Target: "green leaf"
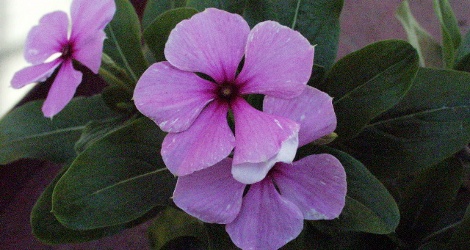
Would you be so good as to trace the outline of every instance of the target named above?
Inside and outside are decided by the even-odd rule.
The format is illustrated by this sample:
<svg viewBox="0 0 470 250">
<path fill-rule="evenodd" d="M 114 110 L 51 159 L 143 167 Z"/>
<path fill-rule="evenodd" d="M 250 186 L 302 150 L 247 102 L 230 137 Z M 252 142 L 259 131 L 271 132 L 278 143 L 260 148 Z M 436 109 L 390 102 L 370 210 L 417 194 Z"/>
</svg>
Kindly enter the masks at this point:
<svg viewBox="0 0 470 250">
<path fill-rule="evenodd" d="M 170 33 L 173 28 L 180 22 L 185 19 L 187 19 L 197 13 L 197 10 L 192 8 L 178 8 L 176 9 L 172 9 L 165 12 L 156 18 L 146 29 L 143 34 L 143 36 L 149 48 L 152 52 L 157 62 L 158 61 L 165 61 L 164 49 Z"/>
<path fill-rule="evenodd" d="M 458 50 L 458 53 L 456 58 L 456 62 L 455 69 L 459 70 L 464 71 L 470 72 L 470 30 L 466 35 L 460 46 Z"/>
<path fill-rule="evenodd" d="M 200 11 L 203 11 L 204 9 L 212 7 L 228 11 L 229 12 L 241 14 L 243 11 L 245 7 L 246 3 L 247 0 L 187 0 L 187 7 L 192 7 Z"/>
<path fill-rule="evenodd" d="M 166 11 L 172 9 L 181 7 L 185 7 L 186 5 L 187 0 L 148 0 L 146 4 L 142 19 L 142 25 L 144 29 L 145 30 L 148 26 L 154 22 L 156 18 Z"/>
<path fill-rule="evenodd" d="M 407 35 L 408 40 L 413 47 L 417 50 L 419 57 L 420 62 L 420 66 L 424 67 L 425 66 L 438 68 L 442 68 L 442 49 L 439 43 L 437 43 L 431 35 L 424 30 L 414 17 L 411 11 L 408 0 L 404 0 L 399 6 L 396 12 L 396 17 L 401 23 Z"/>
<path fill-rule="evenodd" d="M 439 21 L 441 28 L 443 47 L 444 66 L 449 69 L 453 68 L 455 57 L 456 52 L 461 42 L 461 36 L 460 31 L 457 20 L 453 12 L 448 0 L 433 0 L 434 9 Z"/>
<path fill-rule="evenodd" d="M 412 81 L 418 69 L 418 56 L 416 50 L 407 42 L 396 40 L 389 40 L 375 43 L 346 56 L 336 63 L 326 77 L 325 81 L 319 88 L 335 98 L 333 101 L 338 121 L 338 125 L 335 132 L 339 135 L 339 140 L 351 138 L 358 134 L 371 120 L 398 103 L 412 85 Z"/>
<path fill-rule="evenodd" d="M 386 234 L 394 232 L 400 220 L 400 216 L 398 207 L 392 196 L 378 179 L 377 179 L 368 171 L 364 165 L 349 155 L 341 151 L 331 148 L 323 146 L 319 152 L 332 154 L 339 159 L 345 169 L 347 177 L 347 190 L 346 204 L 339 218 L 331 221 L 312 221 L 311 223 L 315 226 L 339 229 L 349 231 L 357 231 L 378 234 Z"/>
<path fill-rule="evenodd" d="M 148 232 L 150 244 L 152 249 L 176 249 L 175 246 L 187 245 L 186 249 L 196 249 L 194 248 L 188 248 L 187 244 L 195 242 L 203 245 L 205 247 L 198 246 L 198 249 L 207 249 L 208 235 L 203 223 L 195 218 L 181 211 L 171 207 L 169 207 L 161 213 L 160 213 L 149 228 Z M 171 244 L 173 248 L 168 247 Z M 177 248 L 181 250 L 186 248 Z M 188 238 L 186 237 L 191 237 L 195 239 Z"/>
<path fill-rule="evenodd" d="M 469 205 L 466 210 L 464 217 L 460 222 L 458 226 L 457 225 L 455 231 L 453 234 L 447 245 L 448 249 L 463 249 L 461 250 L 467 249 L 470 244 L 470 205 Z"/>
<path fill-rule="evenodd" d="M 393 176 L 400 173 L 408 173 L 432 166 L 442 161 L 460 150 L 470 142 L 470 74 L 463 72 L 422 68 L 418 72 L 412 87 L 400 103 L 370 123 L 359 136 L 344 143 L 344 149 L 367 165 L 372 172 L 379 176 Z"/>
<path fill-rule="evenodd" d="M 225 229 L 225 225 L 221 224 L 214 224 L 207 223 L 203 224 L 205 225 L 208 235 L 209 239 L 209 249 L 212 250 L 224 249 L 225 250 L 235 250 L 239 249 L 239 248 L 235 246 Z"/>
<path fill-rule="evenodd" d="M 43 101 L 34 101 L 21 106 L 6 115 L 0 122 L 0 165 L 5 164 L 23 158 L 31 158 L 42 159 L 60 163 L 64 162 L 71 158 L 75 157 L 74 144 L 79 138 L 88 121 L 106 119 L 117 116 L 117 114 L 108 108 L 98 94 L 97 96 L 86 98 L 81 97 L 73 99 L 63 110 L 52 119 L 44 117 L 41 108 Z"/>
<path fill-rule="evenodd" d="M 147 64 L 141 48 L 141 29 L 139 19 L 131 3 L 127 0 L 116 0 L 116 12 L 112 20 L 105 29 L 107 36 L 107 38 L 104 43 L 104 52 L 123 68 L 127 70 L 135 85 L 138 79 L 147 68 Z"/>
<path fill-rule="evenodd" d="M 99 70 L 99 74 L 110 86 L 115 87 L 120 87 L 132 95 L 133 90 L 132 86 L 134 85 L 133 80 L 129 76 L 126 71 L 126 70 L 117 65 L 117 63 L 113 61 L 113 59 L 106 54 L 104 52 L 102 55 L 102 61 L 101 66 Z"/>
<path fill-rule="evenodd" d="M 339 20 L 340 15 L 343 5 L 343 0 L 247 0 L 247 6 L 244 13 L 245 18 L 251 26 L 266 20 L 273 20 L 298 31 L 309 40 L 311 44 L 315 45 L 315 64 L 321 65 L 326 68 L 330 68 L 336 57 L 340 29 Z"/>
<path fill-rule="evenodd" d="M 163 138 L 163 134 L 152 121 L 142 118 L 126 124 L 120 128 L 112 131 L 86 148 L 73 162 L 70 167 L 54 188 L 53 197 L 53 213 L 60 222 L 71 229 L 82 230 L 88 230 L 122 224 L 137 219 L 155 207 L 168 205 L 175 183 L 175 178 L 165 169 L 159 152 Z"/>
<path fill-rule="evenodd" d="M 419 173 L 416 178 L 406 185 L 401 192 L 400 207 L 400 211 L 402 211 L 402 219 L 397 232 L 402 239 L 419 244 L 420 240 L 429 234 L 432 233 L 437 223 L 449 210 L 454 201 L 458 191 L 461 186 L 464 175 L 463 168 L 459 161 L 455 158 L 451 158 L 443 162 L 425 170 Z"/>
</svg>

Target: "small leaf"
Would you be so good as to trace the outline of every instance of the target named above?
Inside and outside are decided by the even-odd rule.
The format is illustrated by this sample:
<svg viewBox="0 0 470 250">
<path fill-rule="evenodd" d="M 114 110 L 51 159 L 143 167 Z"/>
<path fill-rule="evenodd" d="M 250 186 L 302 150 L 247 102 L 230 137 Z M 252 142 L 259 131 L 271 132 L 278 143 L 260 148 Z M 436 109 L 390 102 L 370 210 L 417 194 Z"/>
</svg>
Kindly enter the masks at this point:
<svg viewBox="0 0 470 250">
<path fill-rule="evenodd" d="M 339 140 L 351 138 L 358 134 L 371 120 L 398 103 L 412 85 L 412 81 L 418 69 L 418 56 L 416 50 L 409 44 L 403 41 L 395 40 L 388 40 L 375 43 L 348 55 L 336 63 L 327 75 L 324 83 L 319 88 L 335 98 L 333 101 L 338 121 L 338 125 L 335 132 L 339 135 Z"/>
<path fill-rule="evenodd" d="M 75 157 L 74 145 L 88 122 L 94 120 L 107 119 L 118 115 L 108 108 L 103 101 L 100 95 L 88 98 L 75 98 L 58 114 L 52 119 L 46 118 L 41 111 L 42 101 L 34 101 L 21 106 L 6 115 L 0 122 L 0 165 L 5 164 L 23 158 L 31 158 L 42 159 L 60 163 L 64 162 L 71 158 Z"/>
<path fill-rule="evenodd" d="M 413 15 L 410 8 L 408 0 L 404 0 L 399 6 L 397 10 L 395 15 L 402 25 L 407 35 L 408 40 L 413 47 L 417 50 L 419 57 L 421 67 L 427 66 L 429 67 L 442 68 L 442 49 L 440 45 L 434 39 L 430 34 L 426 32 L 416 20 Z"/>
<path fill-rule="evenodd" d="M 152 249 L 196 249 L 191 247 L 197 247 L 197 249 L 207 249 L 208 235 L 203 223 L 195 218 L 181 211 L 171 207 L 169 207 L 161 213 L 160 213 L 149 228 L 148 232 L 150 244 Z M 187 248 L 180 248 L 184 246 Z"/>
<path fill-rule="evenodd" d="M 165 57 L 164 52 L 165 44 L 172 29 L 180 22 L 185 19 L 187 19 L 197 13 L 197 10 L 192 8 L 179 8 L 175 9 L 172 9 L 165 12 L 158 16 L 145 30 L 143 35 L 146 42 L 149 48 L 152 52 L 157 62 L 158 61 L 164 61 Z"/>
<path fill-rule="evenodd" d="M 132 87 L 134 83 L 132 79 L 130 78 L 125 70 L 119 66 L 107 54 L 103 53 L 102 58 L 102 63 L 99 71 L 99 75 L 111 86 L 115 86 L 120 87 L 126 90 L 127 92 L 132 93 L 133 91 Z"/>
<path fill-rule="evenodd" d="M 418 72 L 411 89 L 399 104 L 371 122 L 357 137 L 344 143 L 344 149 L 367 165 L 372 172 L 379 176 L 395 176 L 400 173 L 410 173 L 437 164 L 460 150 L 470 142 L 470 74 L 463 72 L 422 68 Z"/>
<path fill-rule="evenodd" d="M 140 217 L 155 207 L 168 205 L 175 183 L 175 178 L 165 168 L 159 152 L 163 137 L 163 133 L 157 129 L 156 125 L 150 120 L 141 118 L 112 131 L 86 148 L 74 161 L 66 172 L 58 182 L 54 189 L 53 198 L 53 213 L 62 224 L 72 229 L 81 230 L 88 230 L 122 224 L 132 221 Z"/>
<path fill-rule="evenodd" d="M 315 63 L 329 69 L 333 63 L 336 57 L 340 29 L 339 20 L 340 15 L 343 5 L 343 0 L 247 0 L 247 4 L 244 15 L 251 27 L 260 22 L 267 20 L 271 20 L 276 21 L 283 25 L 290 27 L 298 31 L 309 40 L 312 45 L 315 45 Z"/>
<path fill-rule="evenodd" d="M 105 29 L 107 36 L 107 38 L 104 43 L 104 53 L 111 57 L 111 58 L 123 68 L 127 70 L 129 75 L 135 84 L 147 67 L 147 63 L 143 54 L 141 47 L 141 29 L 139 19 L 131 3 L 127 0 L 116 0 L 116 12 L 113 19 Z"/>
<path fill-rule="evenodd" d="M 441 28 L 443 47 L 444 66 L 449 69 L 453 68 L 456 52 L 461 42 L 461 36 L 460 31 L 457 20 L 453 12 L 448 0 L 433 0 L 434 9 L 439 21 Z"/>
<path fill-rule="evenodd" d="M 183 7 L 187 6 L 186 5 L 187 0 L 148 0 L 145 7 L 144 13 L 142 19 L 142 25 L 144 29 L 145 30 L 148 26 L 154 22 L 156 18 L 166 11 L 176 8 Z"/>
<path fill-rule="evenodd" d="M 357 231 L 378 234 L 386 234 L 394 232 L 400 220 L 400 216 L 398 207 L 392 196 L 378 179 L 377 179 L 366 169 L 364 165 L 349 155 L 341 151 L 328 147 L 322 146 L 318 152 L 329 153 L 339 159 L 345 169 L 347 177 L 347 190 L 346 204 L 338 219 L 327 221 L 312 221 L 312 225 L 316 226 L 332 228 L 349 231 Z"/>
<path fill-rule="evenodd" d="M 228 11 L 229 12 L 241 14 L 243 11 L 247 0 L 187 0 L 187 7 L 191 7 L 196 9 L 200 11 L 203 11 L 204 9 L 212 7 Z"/>
<path fill-rule="evenodd" d="M 470 30 L 466 35 L 460 46 L 458 50 L 458 53 L 456 59 L 456 64 L 455 69 L 459 70 L 464 71 L 470 72 Z"/>
</svg>

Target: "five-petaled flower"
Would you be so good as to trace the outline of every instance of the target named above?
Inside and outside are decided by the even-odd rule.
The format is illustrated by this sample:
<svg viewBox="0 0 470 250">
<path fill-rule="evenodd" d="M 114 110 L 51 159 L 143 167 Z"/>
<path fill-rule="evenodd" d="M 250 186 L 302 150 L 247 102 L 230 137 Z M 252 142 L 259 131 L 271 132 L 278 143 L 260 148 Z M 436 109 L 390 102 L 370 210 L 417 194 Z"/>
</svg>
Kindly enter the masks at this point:
<svg viewBox="0 0 470 250">
<path fill-rule="evenodd" d="M 110 0 L 93 1 L 89 0 L 73 0 L 71 7 L 71 27 L 70 36 L 68 35 L 69 21 L 66 13 L 61 11 L 52 12 L 42 17 L 38 25 L 32 28 L 27 37 L 24 54 L 26 60 L 34 65 L 16 72 L 10 84 L 15 88 L 21 88 L 27 84 L 45 80 L 58 68 L 58 72 L 50 89 L 42 109 L 45 117 L 51 117 L 61 111 L 74 96 L 77 87 L 81 82 L 83 74 L 73 68 L 73 59 L 88 67 L 92 72 L 97 73 L 100 67 L 103 44 L 105 37 L 104 28 L 111 21 L 116 9 L 114 1 Z"/>
<path fill-rule="evenodd" d="M 299 33 L 274 21 L 267 21 L 257 24 L 251 31 L 247 23 L 241 16 L 216 9 L 209 8 L 187 20 L 180 22 L 171 32 L 164 51 L 167 61 L 153 64 L 142 76 L 138 82 L 134 94 L 134 100 L 138 110 L 156 122 L 161 129 L 169 133 L 164 140 L 161 151 L 164 162 L 172 173 L 181 176 L 212 166 L 225 158 L 234 150 L 232 172 L 234 178 L 248 185 L 263 179 L 276 162 L 292 162 L 297 148 L 299 125 L 295 122 L 277 115 L 264 113 L 250 106 L 243 96 L 250 94 L 259 94 L 286 99 L 295 97 L 301 94 L 310 78 L 313 61 L 314 47 Z M 234 123 L 234 135 L 227 121 L 227 114 L 230 109 L 233 113 Z M 200 77 L 199 73 L 205 74 L 206 78 Z"/>
<path fill-rule="evenodd" d="M 346 175 L 342 164 L 333 156 L 329 154 L 319 154 L 305 157 L 291 164 L 281 163 L 276 163 L 263 180 L 248 186 L 235 180 L 231 174 L 232 158 L 226 158 L 211 168 L 202 170 L 189 175 L 179 177 L 173 196 L 174 203 L 183 210 L 205 222 L 213 223 L 226 224 L 226 230 L 235 244 L 242 249 L 278 249 L 299 235 L 303 227 L 303 220 L 333 219 L 339 216 L 345 204 L 346 188 Z M 264 112 L 288 118 L 300 124 L 299 139 L 299 147 L 333 132 L 336 126 L 336 117 L 333 110 L 332 99 L 325 93 L 308 86 L 299 97 L 289 100 L 267 97 L 264 102 Z"/>
</svg>

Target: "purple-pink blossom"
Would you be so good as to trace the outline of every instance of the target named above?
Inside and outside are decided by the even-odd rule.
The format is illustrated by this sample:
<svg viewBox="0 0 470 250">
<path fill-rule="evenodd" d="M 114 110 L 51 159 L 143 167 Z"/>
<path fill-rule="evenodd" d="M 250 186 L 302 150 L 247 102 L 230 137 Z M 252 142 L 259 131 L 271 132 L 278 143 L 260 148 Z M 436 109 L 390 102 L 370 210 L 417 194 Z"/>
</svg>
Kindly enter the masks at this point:
<svg viewBox="0 0 470 250">
<path fill-rule="evenodd" d="M 275 162 L 292 162 L 298 143 L 299 124 L 281 116 L 262 112 L 250 106 L 244 98 L 251 93 L 286 99 L 296 97 L 302 93 L 311 74 L 314 50 L 306 38 L 296 31 L 272 21 L 268 21 L 257 24 L 251 31 L 247 23 L 241 16 L 216 9 L 209 8 L 187 20 L 180 22 L 171 32 L 164 51 L 167 61 L 153 64 L 142 76 L 138 82 L 134 94 L 134 101 L 139 111 L 156 122 L 161 129 L 169 133 L 164 140 L 161 152 L 165 164 L 172 173 L 181 176 L 212 166 L 225 158 L 233 151 L 233 176 L 238 180 L 248 184 L 262 180 Z M 234 127 L 234 134 L 227 121 L 228 112 L 233 113 Z M 200 77 L 199 72 L 208 77 Z"/>
<path fill-rule="evenodd" d="M 42 108 L 45 117 L 51 117 L 61 111 L 74 96 L 77 86 L 81 83 L 82 73 L 74 69 L 72 61 L 76 60 L 97 74 L 100 67 L 103 44 L 105 37 L 104 28 L 111 21 L 116 9 L 114 0 L 102 0 L 98 1 L 86 0 L 73 0 L 71 7 L 71 28 L 69 36 L 69 22 L 67 14 L 61 11 L 52 12 L 42 17 L 38 25 L 32 28 L 27 37 L 24 54 L 25 59 L 33 65 L 18 71 L 13 77 L 11 84 L 14 88 L 20 88 L 30 83 L 44 81 L 58 68 L 58 72 L 50 89 Z"/>
<path fill-rule="evenodd" d="M 264 179 L 259 182 L 249 185 L 241 183 L 234 179 L 231 174 L 232 158 L 226 158 L 209 169 L 200 170 L 189 175 L 179 177 L 173 196 L 174 203 L 189 214 L 205 222 L 212 223 L 226 224 L 226 230 L 234 243 L 242 249 L 278 249 L 299 235 L 303 227 L 303 220 L 329 220 L 338 217 L 344 207 L 347 188 L 345 171 L 340 161 L 330 154 L 319 154 L 307 156 L 290 164 L 277 162 Z M 300 123 L 299 140 L 300 147 L 333 132 L 336 126 L 336 117 L 333 109 L 332 98 L 325 93 L 308 86 L 301 95 L 292 99 L 284 99 L 267 97 L 264 102 L 264 112 L 285 117 Z"/>
</svg>

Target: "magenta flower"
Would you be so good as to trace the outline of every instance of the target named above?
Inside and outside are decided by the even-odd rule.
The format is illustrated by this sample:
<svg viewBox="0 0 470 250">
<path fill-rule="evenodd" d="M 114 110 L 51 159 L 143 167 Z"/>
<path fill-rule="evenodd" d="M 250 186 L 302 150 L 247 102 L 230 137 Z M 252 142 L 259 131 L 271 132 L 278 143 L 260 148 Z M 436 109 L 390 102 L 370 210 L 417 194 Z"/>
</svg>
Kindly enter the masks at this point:
<svg viewBox="0 0 470 250">
<path fill-rule="evenodd" d="M 73 0 L 71 7 L 71 15 L 72 23 L 70 36 L 68 36 L 68 29 L 69 21 L 66 13 L 61 11 L 52 12 L 42 17 L 38 25 L 32 28 L 27 37 L 24 54 L 26 60 L 34 65 L 16 72 L 10 84 L 15 88 L 20 88 L 30 83 L 43 81 L 53 74 L 56 68 L 59 69 L 42 108 L 45 117 L 51 117 L 60 112 L 73 97 L 77 87 L 82 81 L 82 73 L 74 69 L 73 60 L 78 61 L 97 74 L 100 67 L 103 44 L 105 37 L 104 28 L 111 21 L 116 8 L 113 0 L 102 0 L 98 1 L 84 0 Z"/>
<path fill-rule="evenodd" d="M 334 156 L 327 154 L 309 155 L 291 164 L 281 163 L 276 163 L 263 180 L 248 186 L 248 191 L 243 195 L 247 185 L 239 182 L 232 177 L 231 170 L 232 159 L 227 158 L 212 167 L 178 178 L 173 197 L 175 204 L 189 214 L 205 222 L 212 223 L 226 224 L 226 230 L 235 244 L 242 249 L 278 249 L 299 235 L 303 227 L 303 220 L 310 220 L 333 219 L 339 216 L 345 204 L 346 188 L 346 175 L 341 163 Z M 264 102 L 264 111 L 268 113 L 283 116 L 300 123 L 299 140 L 301 146 L 333 132 L 336 126 L 336 119 L 332 104 L 332 98 L 326 94 L 309 86 L 299 97 L 289 100 L 267 97 Z"/>
<path fill-rule="evenodd" d="M 233 174 L 236 179 L 247 184 L 262 180 L 275 162 L 292 162 L 298 143 L 298 124 L 288 119 L 275 115 L 263 113 L 251 107 L 244 98 L 245 95 L 257 93 L 280 98 L 293 98 L 302 92 L 310 76 L 313 63 L 313 46 L 299 33 L 270 20 L 260 23 L 251 30 L 246 22 L 241 16 L 216 9 L 210 8 L 178 24 L 171 32 L 164 51 L 167 61 L 153 64 L 142 76 L 138 82 L 134 94 L 134 100 L 137 107 L 143 114 L 154 120 L 161 129 L 169 133 L 164 140 L 161 151 L 164 162 L 170 171 L 176 175 L 185 175 L 214 165 L 229 155 L 233 151 Z M 235 137 L 227 122 L 227 114 L 230 109 L 233 113 Z M 203 79 L 194 73 L 202 73 L 209 76 L 212 80 Z M 240 72 L 237 70 L 244 57 L 244 63 Z"/>
</svg>

